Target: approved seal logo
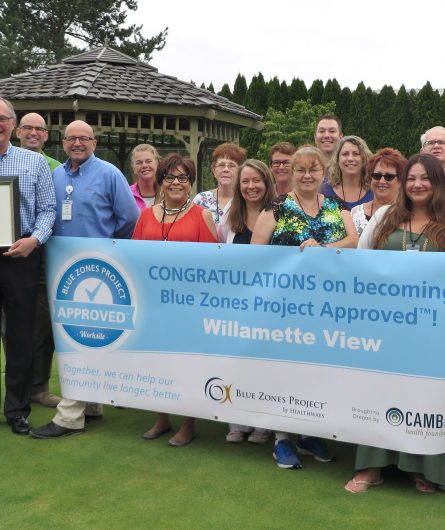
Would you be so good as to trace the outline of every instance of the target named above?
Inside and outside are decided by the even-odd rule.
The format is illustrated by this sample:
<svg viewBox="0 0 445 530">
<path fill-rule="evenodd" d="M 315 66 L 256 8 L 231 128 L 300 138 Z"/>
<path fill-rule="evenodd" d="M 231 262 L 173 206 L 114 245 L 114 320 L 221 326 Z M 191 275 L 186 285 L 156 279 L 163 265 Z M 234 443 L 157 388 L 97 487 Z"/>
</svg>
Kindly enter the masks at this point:
<svg viewBox="0 0 445 530">
<path fill-rule="evenodd" d="M 95 348 L 105 347 L 114 343 L 125 333 L 134 329 L 134 305 L 128 283 L 121 272 L 107 260 L 96 258 L 86 258 L 75 262 L 68 266 L 61 276 L 56 288 L 55 299 L 55 323 L 60 324 L 69 337 L 80 345 Z"/>
</svg>

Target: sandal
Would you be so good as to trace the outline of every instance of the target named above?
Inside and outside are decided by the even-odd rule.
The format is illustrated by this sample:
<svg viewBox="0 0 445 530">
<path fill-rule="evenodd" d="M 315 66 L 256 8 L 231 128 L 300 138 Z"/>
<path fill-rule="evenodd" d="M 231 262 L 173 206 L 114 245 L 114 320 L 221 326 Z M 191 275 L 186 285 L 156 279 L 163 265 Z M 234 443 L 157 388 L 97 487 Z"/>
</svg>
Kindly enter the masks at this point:
<svg viewBox="0 0 445 530">
<path fill-rule="evenodd" d="M 422 475 L 414 475 L 413 477 L 415 484 L 415 486 L 416 490 L 422 493 L 435 493 L 437 490 L 437 485 L 434 483 L 430 482 Z"/>
<path fill-rule="evenodd" d="M 345 490 L 351 493 L 363 493 L 367 491 L 370 487 L 382 485 L 384 479 L 380 479 L 373 482 L 362 480 L 357 480 L 353 478 L 344 486 Z"/>
</svg>

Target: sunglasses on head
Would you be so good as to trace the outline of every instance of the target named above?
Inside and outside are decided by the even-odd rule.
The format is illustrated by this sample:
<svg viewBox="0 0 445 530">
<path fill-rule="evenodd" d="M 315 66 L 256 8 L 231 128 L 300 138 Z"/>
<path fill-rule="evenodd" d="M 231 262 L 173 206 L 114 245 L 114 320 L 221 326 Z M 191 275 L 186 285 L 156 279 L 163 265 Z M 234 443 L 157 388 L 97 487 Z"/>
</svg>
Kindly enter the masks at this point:
<svg viewBox="0 0 445 530">
<path fill-rule="evenodd" d="M 372 179 L 377 180 L 377 181 L 381 179 L 383 177 L 385 181 L 389 182 L 397 178 L 397 175 L 395 174 L 388 173 L 373 172 L 371 175 Z"/>
</svg>

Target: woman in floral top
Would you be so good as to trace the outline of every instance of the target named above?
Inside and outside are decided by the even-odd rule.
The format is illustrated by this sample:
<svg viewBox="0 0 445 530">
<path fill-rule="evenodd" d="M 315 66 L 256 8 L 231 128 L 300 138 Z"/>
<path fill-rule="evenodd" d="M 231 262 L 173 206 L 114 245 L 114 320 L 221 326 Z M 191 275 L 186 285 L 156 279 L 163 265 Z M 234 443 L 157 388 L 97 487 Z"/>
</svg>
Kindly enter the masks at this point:
<svg viewBox="0 0 445 530">
<path fill-rule="evenodd" d="M 293 246 L 299 246 L 302 251 L 307 246 L 356 247 L 358 239 L 350 214 L 341 201 L 332 197 L 326 197 L 318 192 L 322 182 L 325 165 L 324 157 L 320 150 L 312 146 L 302 146 L 295 154 L 292 161 L 294 184 L 293 190 L 288 194 L 279 196 L 270 203 L 258 218 L 252 238 L 252 244 L 267 244 Z"/>
</svg>

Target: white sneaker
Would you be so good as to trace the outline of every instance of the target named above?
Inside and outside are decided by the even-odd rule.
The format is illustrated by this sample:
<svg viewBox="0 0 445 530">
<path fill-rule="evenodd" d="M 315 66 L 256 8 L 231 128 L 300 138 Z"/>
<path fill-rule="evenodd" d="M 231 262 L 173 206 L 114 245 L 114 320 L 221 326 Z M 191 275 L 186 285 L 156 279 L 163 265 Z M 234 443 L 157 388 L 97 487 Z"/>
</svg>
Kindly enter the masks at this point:
<svg viewBox="0 0 445 530">
<path fill-rule="evenodd" d="M 250 435 L 248 438 L 248 442 L 258 444 L 262 444 L 267 442 L 270 436 L 270 431 L 266 429 L 261 429 L 259 430 L 255 429 Z"/>
<path fill-rule="evenodd" d="M 244 435 L 245 433 L 241 431 L 237 431 L 233 430 L 235 431 L 230 431 L 226 436 L 226 440 L 227 442 L 236 443 L 240 443 L 244 441 Z"/>
</svg>

